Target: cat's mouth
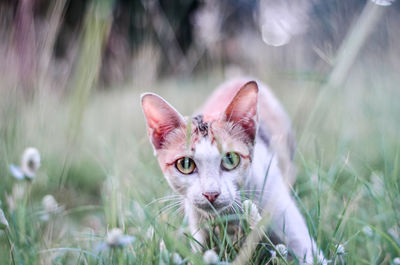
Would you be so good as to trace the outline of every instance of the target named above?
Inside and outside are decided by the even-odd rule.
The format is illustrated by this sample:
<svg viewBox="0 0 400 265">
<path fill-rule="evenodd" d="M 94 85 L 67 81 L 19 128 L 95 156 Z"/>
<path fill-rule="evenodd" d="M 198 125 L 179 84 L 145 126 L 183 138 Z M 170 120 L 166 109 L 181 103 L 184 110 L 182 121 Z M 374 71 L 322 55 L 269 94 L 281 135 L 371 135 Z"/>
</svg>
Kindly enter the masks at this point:
<svg viewBox="0 0 400 265">
<path fill-rule="evenodd" d="M 214 204 L 208 203 L 203 203 L 201 204 L 194 204 L 195 207 L 199 212 L 213 215 L 223 214 L 227 212 L 232 208 L 231 204 L 227 204 L 213 203 Z"/>
</svg>

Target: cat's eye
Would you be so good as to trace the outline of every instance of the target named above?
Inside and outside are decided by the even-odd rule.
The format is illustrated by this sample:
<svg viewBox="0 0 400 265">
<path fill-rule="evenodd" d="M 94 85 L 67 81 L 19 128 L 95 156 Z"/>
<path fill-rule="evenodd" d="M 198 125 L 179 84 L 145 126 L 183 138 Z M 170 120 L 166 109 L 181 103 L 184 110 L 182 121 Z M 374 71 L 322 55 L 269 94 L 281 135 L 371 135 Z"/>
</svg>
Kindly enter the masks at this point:
<svg viewBox="0 0 400 265">
<path fill-rule="evenodd" d="M 176 159 L 175 165 L 178 170 L 183 174 L 189 174 L 193 173 L 196 168 L 196 166 L 194 162 L 191 158 L 187 157 L 184 157 L 177 160 Z"/>
<path fill-rule="evenodd" d="M 234 169 L 239 165 L 240 161 L 240 155 L 234 152 L 228 152 L 222 157 L 221 166 L 224 169 L 229 171 Z"/>
</svg>

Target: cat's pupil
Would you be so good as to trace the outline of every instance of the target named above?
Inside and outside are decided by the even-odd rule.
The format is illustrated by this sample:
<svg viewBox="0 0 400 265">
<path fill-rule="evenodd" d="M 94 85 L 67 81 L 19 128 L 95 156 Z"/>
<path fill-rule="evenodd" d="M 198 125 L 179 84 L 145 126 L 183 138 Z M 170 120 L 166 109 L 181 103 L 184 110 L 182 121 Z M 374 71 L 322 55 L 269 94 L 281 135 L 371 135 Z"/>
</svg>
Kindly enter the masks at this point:
<svg viewBox="0 0 400 265">
<path fill-rule="evenodd" d="M 233 158 L 231 154 L 232 153 L 228 153 L 226 156 L 226 157 L 228 161 L 226 161 L 230 164 L 233 164 L 234 163 Z"/>
<path fill-rule="evenodd" d="M 182 158 L 181 165 L 184 169 L 188 169 L 190 166 L 190 160 L 188 158 L 184 158 L 183 160 Z"/>
</svg>

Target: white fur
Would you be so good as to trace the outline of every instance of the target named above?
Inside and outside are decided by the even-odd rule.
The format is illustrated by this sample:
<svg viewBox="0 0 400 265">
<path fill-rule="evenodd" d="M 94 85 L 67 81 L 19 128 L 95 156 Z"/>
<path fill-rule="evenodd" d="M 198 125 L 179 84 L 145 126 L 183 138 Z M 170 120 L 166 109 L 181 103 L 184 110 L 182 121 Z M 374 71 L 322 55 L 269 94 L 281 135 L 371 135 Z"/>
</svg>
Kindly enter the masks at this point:
<svg viewBox="0 0 400 265">
<path fill-rule="evenodd" d="M 268 149 L 257 137 L 254 153 L 254 159 L 251 173 L 247 182 L 247 187 L 256 187 L 255 190 L 262 190 L 264 184 L 265 178 L 267 178 L 262 196 L 261 206 L 263 214 L 270 214 L 272 218 L 271 226 L 273 230 L 278 236 L 293 252 L 300 261 L 305 257 L 303 264 L 313 264 L 314 256 L 318 256 L 318 260 L 323 260 L 323 254 L 319 252 L 314 241 L 310 235 L 308 229 L 302 216 L 297 208 L 283 179 L 278 164 L 278 158 L 272 153 Z M 266 176 L 266 172 L 269 174 Z"/>
<path fill-rule="evenodd" d="M 252 161 L 248 168 L 242 162 L 234 170 L 228 171 L 221 169 L 221 158 L 227 152 L 240 152 L 222 142 L 218 147 L 216 143 L 211 143 L 209 138 L 202 138 L 196 145 L 193 152 L 185 153 L 181 156 L 190 156 L 196 164 L 196 169 L 191 175 L 185 175 L 179 172 L 175 167 L 163 173 L 174 190 L 184 196 L 185 213 L 188 217 L 190 229 L 194 238 L 202 244 L 207 241 L 208 231 L 201 227 L 203 220 L 214 214 L 235 213 L 234 205 L 240 200 L 239 191 L 244 190 L 251 194 L 251 190 L 255 190 L 255 201 L 261 201 L 260 208 L 263 214 L 269 214 L 272 220 L 271 227 L 281 241 L 287 245 L 301 262 L 301 264 L 312 264 L 316 255 L 321 264 L 326 264 L 322 253 L 318 250 L 314 241 L 310 236 L 305 222 L 290 194 L 287 183 L 282 176 L 279 155 L 275 154 L 257 133 L 253 150 Z M 285 113 L 278 108 L 277 116 L 271 117 L 264 115 L 265 120 L 272 120 L 276 121 L 275 117 L 283 117 L 284 121 L 282 126 L 277 123 L 263 124 L 270 130 L 274 124 L 276 128 L 282 127 L 285 135 L 287 130 Z M 153 101 L 163 105 L 165 109 L 170 106 L 163 100 L 150 94 L 144 96 L 153 99 L 148 101 L 154 107 Z M 211 192 L 220 193 L 212 206 L 202 193 Z M 264 95 L 262 99 L 274 102 L 275 98 L 270 95 Z M 176 112 L 172 107 L 166 113 L 170 114 Z M 194 243 L 193 248 L 200 251 L 200 246 Z M 153 111 L 149 109 L 145 114 L 151 116 Z M 266 89 L 262 88 L 260 94 L 265 94 Z M 262 118 L 262 114 L 259 122 L 266 123 Z M 278 134 L 272 132 L 272 138 Z M 175 117 L 181 117 L 178 112 Z M 270 139 L 272 144 L 275 139 Z"/>
<path fill-rule="evenodd" d="M 209 232 L 200 228 L 201 222 L 206 213 L 198 209 L 192 205 L 207 203 L 201 193 L 205 191 L 217 191 L 221 193 L 220 203 L 230 205 L 237 194 L 234 183 L 240 172 L 247 175 L 244 186 L 240 188 L 247 190 L 262 191 L 266 176 L 266 179 L 263 195 L 256 191 L 254 201 L 261 201 L 262 214 L 269 214 L 271 217 L 271 227 L 276 234 L 293 252 L 302 264 L 313 264 L 314 256 L 318 256 L 318 260 L 323 260 L 323 255 L 318 250 L 313 240 L 310 236 L 304 220 L 291 197 L 286 184 L 284 183 L 278 163 L 278 159 L 263 143 L 261 139 L 257 138 L 254 150 L 253 162 L 249 172 L 244 172 L 239 169 L 228 172 L 219 171 L 221 155 L 216 147 L 206 140 L 202 140 L 196 147 L 194 158 L 200 172 L 195 176 L 191 176 L 192 181 L 186 195 L 185 210 L 189 218 L 189 223 L 192 234 L 197 241 L 204 243 Z M 194 250 L 200 250 L 198 243 L 193 245 Z"/>
</svg>

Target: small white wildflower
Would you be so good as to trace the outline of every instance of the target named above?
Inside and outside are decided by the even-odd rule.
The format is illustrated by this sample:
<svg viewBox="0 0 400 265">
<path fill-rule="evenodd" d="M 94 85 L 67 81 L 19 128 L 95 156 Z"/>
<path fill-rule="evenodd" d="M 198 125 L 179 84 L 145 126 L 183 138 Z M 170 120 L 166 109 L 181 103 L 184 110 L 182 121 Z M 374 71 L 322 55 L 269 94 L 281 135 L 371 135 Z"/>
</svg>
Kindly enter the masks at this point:
<svg viewBox="0 0 400 265">
<path fill-rule="evenodd" d="M 371 227 L 367 225 L 368 226 L 364 226 L 362 229 L 362 232 L 366 235 L 370 237 L 373 235 L 373 231 Z"/>
<path fill-rule="evenodd" d="M 258 210 L 256 205 L 250 200 L 247 200 L 243 202 L 243 209 L 245 216 L 246 219 L 249 224 L 251 229 L 252 229 L 256 228 L 257 224 L 261 219 L 261 217 Z"/>
<path fill-rule="evenodd" d="M 30 147 L 25 149 L 21 159 L 21 169 L 25 176 L 29 179 L 33 179 L 35 176 L 37 171 L 40 167 L 40 156 L 39 152 L 36 148 Z"/>
<path fill-rule="evenodd" d="M 54 197 L 51 195 L 47 195 L 43 197 L 42 201 L 42 205 L 45 211 L 45 212 L 49 213 L 56 212 L 59 208 L 58 204 Z"/>
<path fill-rule="evenodd" d="M 345 254 L 346 251 L 344 245 L 340 244 L 339 243 L 336 247 L 336 254 L 340 256 Z"/>
<path fill-rule="evenodd" d="M 55 199 L 52 195 L 47 195 L 43 197 L 42 202 L 43 210 L 42 214 L 41 219 L 45 221 L 49 220 L 51 215 L 54 215 L 62 211 L 64 207 L 60 207 Z"/>
<path fill-rule="evenodd" d="M 400 265 L 400 257 L 397 257 L 393 259 L 393 264 L 398 265 Z"/>
<path fill-rule="evenodd" d="M 132 236 L 128 235 L 124 235 L 121 229 L 117 228 L 113 228 L 112 230 L 107 233 L 106 243 L 108 247 L 112 248 L 117 247 L 122 247 L 129 244 L 133 242 L 135 238 Z"/>
<path fill-rule="evenodd" d="M 277 254 L 275 250 L 271 250 L 269 251 L 270 253 L 270 259 L 268 263 L 266 264 L 277 264 L 279 263 L 279 259 L 277 258 Z"/>
<path fill-rule="evenodd" d="M 217 264 L 219 260 L 219 258 L 217 254 L 214 250 L 207 250 L 203 255 L 203 261 L 207 264 Z"/>
<path fill-rule="evenodd" d="M 275 247 L 276 249 L 285 260 L 287 258 L 288 252 L 287 247 L 283 244 L 277 244 Z"/>
<path fill-rule="evenodd" d="M 390 228 L 389 228 L 387 232 L 394 238 L 400 240 L 400 233 L 399 229 L 395 226 L 394 226 Z"/>
<path fill-rule="evenodd" d="M 178 253 L 174 252 L 172 255 L 172 263 L 176 265 L 179 265 L 183 263 L 183 259 L 182 258 Z"/>
<path fill-rule="evenodd" d="M 0 209 L 0 230 L 3 230 L 9 227 L 9 225 L 4 213 L 2 209 Z"/>
<path fill-rule="evenodd" d="M 113 228 L 112 230 L 107 233 L 107 238 L 106 240 L 107 244 L 112 245 L 117 245 L 119 241 L 119 240 L 123 234 L 122 230 L 118 228 Z"/>
<path fill-rule="evenodd" d="M 14 178 L 18 180 L 23 180 L 25 177 L 24 173 L 22 172 L 21 168 L 15 165 L 11 165 L 9 166 L 9 170 L 11 174 L 11 176 L 12 174 Z"/>
<path fill-rule="evenodd" d="M 318 258 L 317 264 L 320 265 L 327 265 L 333 261 L 326 259 L 322 253 L 321 253 L 319 254 L 317 260 Z"/>
</svg>

